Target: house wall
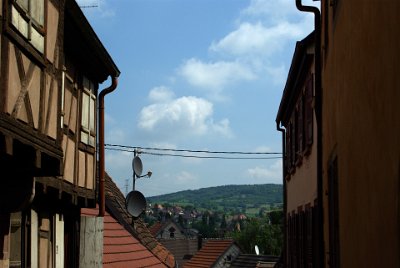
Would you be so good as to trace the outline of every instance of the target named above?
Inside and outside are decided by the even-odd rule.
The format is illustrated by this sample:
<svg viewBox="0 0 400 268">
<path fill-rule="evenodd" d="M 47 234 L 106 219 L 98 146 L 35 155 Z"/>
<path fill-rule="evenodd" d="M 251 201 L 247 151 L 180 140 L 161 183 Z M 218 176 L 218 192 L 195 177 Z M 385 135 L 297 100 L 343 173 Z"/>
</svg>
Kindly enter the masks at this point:
<svg viewBox="0 0 400 268">
<path fill-rule="evenodd" d="M 184 233 L 181 233 L 181 228 L 177 226 L 174 222 L 170 222 L 170 223 L 163 226 L 162 230 L 159 231 L 156 238 L 159 239 L 178 239 L 186 238 Z M 171 238 L 169 230 L 171 228 L 175 228 L 174 237 Z"/>
<path fill-rule="evenodd" d="M 80 250 L 79 263 L 80 267 L 95 268 L 99 268 L 103 267 L 103 250 L 104 228 L 104 218 L 100 217 L 85 216 L 81 216 L 81 220 L 80 229 L 81 229 L 80 236 Z"/>
<path fill-rule="evenodd" d="M 287 213 L 289 214 L 294 211 L 296 213 L 300 205 L 304 210 L 305 205 L 310 204 L 312 207 L 317 196 L 317 174 L 316 170 L 317 158 L 316 143 L 317 145 L 316 134 L 316 121 L 314 115 L 313 132 L 313 137 L 314 141 L 309 155 L 303 157 L 302 164 L 296 168 L 295 173 L 290 176 L 290 180 L 286 182 L 287 196 Z"/>
<path fill-rule="evenodd" d="M 29 44 L 30 40 L 21 35 L 22 31 L 15 22 L 11 23 L 9 14 L 2 11 L 22 12 L 22 9 L 3 8 L 3 4 L 8 6 L 17 5 L 25 1 L 0 1 L 0 161 L 3 175 L 0 182 L 0 268 L 9 267 L 10 261 L 30 263 L 34 267 L 63 267 L 65 262 L 67 267 L 77 267 L 79 255 L 79 216 L 76 212 L 83 206 L 93 206 L 95 199 L 95 181 L 96 151 L 95 146 L 84 145 L 79 139 L 81 125 L 80 112 L 81 106 L 82 76 L 89 72 L 93 74 L 92 81 L 96 88 L 92 93 L 97 94 L 98 72 L 105 72 L 106 62 L 94 71 L 86 69 L 84 61 L 89 59 L 73 58 L 74 62 L 67 67 L 71 77 L 64 79 L 65 62 L 72 56 L 65 54 L 65 23 L 65 11 L 66 3 L 78 4 L 73 1 L 59 1 L 45 0 L 44 35 L 30 39 L 35 41 L 44 39 L 44 44 Z M 103 49 L 89 33 L 85 44 L 90 48 Z M 19 225 L 18 234 L 10 228 L 11 224 Z M 14 12 L 14 19 L 20 22 L 22 17 Z M 69 81 L 68 87 L 64 91 L 65 80 Z M 78 23 L 77 28 L 88 25 Z M 75 31 L 71 30 L 70 36 L 74 36 Z M 102 259 L 95 256 L 97 262 Z M 9 252 L 17 252 L 16 256 Z M 31 1 L 36 5 L 40 2 Z M 31 223 L 24 226 L 24 222 Z"/>
<path fill-rule="evenodd" d="M 313 132 L 312 136 L 313 140 L 309 154 L 303 156 L 300 164 L 295 168 L 294 172 L 290 175 L 290 179 L 286 181 L 287 201 L 286 209 L 288 214 L 296 212 L 300 206 L 304 209 L 304 206 L 308 204 L 313 205 L 317 197 L 317 132 L 317 126 L 314 108 L 313 110 Z M 314 44 L 309 44 L 306 50 L 306 54 L 314 54 Z M 310 67 L 311 73 L 315 76 L 315 66 L 313 62 Z M 302 89 L 303 93 L 307 89 L 305 84 Z M 307 83 L 303 79 L 302 83 Z M 304 138 L 307 134 L 303 133 Z M 304 117 L 303 120 L 307 120 Z M 302 132 L 305 132 L 304 128 Z"/>
<path fill-rule="evenodd" d="M 399 267 L 400 235 L 400 109 L 399 101 L 400 97 L 399 63 L 400 57 L 400 36 L 398 32 L 400 3 L 396 0 L 378 1 L 369 1 L 366 6 L 357 1 L 338 1 L 333 19 L 333 6 L 322 6 L 323 31 L 322 38 L 325 43 L 323 53 L 323 152 L 324 174 L 324 192 L 329 194 L 328 181 L 328 168 L 329 160 L 336 156 L 338 161 L 338 184 L 340 267 Z M 328 268 L 329 259 L 329 218 L 327 209 L 324 209 L 325 259 Z M 328 208 L 328 196 L 325 197 L 324 208 Z M 327 14 L 324 10 L 329 10 L 329 21 L 325 21 Z M 324 5 L 329 1 L 321 1 Z"/>
<path fill-rule="evenodd" d="M 218 261 L 211 267 L 216 268 L 221 268 L 230 267 L 231 261 L 232 261 L 240 254 L 240 250 L 239 247 L 233 244 L 223 255 L 219 257 Z"/>
</svg>

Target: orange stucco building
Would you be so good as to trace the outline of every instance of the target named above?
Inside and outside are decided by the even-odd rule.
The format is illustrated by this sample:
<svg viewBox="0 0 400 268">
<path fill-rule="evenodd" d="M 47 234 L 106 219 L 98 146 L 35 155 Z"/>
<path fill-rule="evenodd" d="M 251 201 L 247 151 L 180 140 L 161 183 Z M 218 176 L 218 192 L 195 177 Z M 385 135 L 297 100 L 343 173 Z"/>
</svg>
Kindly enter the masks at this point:
<svg viewBox="0 0 400 268">
<path fill-rule="evenodd" d="M 324 207 L 324 231 L 325 263 L 327 267 L 400 267 L 400 113 L 400 83 L 399 79 L 400 39 L 398 26 L 400 22 L 400 2 L 395 0 L 361 2 L 335 0 L 337 1 L 322 1 L 321 26 L 322 93 L 323 187 L 325 192 Z"/>
<path fill-rule="evenodd" d="M 287 267 L 302 265 L 301 253 L 308 252 L 309 243 L 302 243 L 307 228 L 301 218 L 294 223 L 295 228 L 291 229 L 290 217 L 302 208 L 305 198 L 316 196 L 317 206 L 315 225 L 316 231 L 317 262 L 312 263 L 312 267 L 400 267 L 400 104 L 400 83 L 398 78 L 400 55 L 400 37 L 398 33 L 400 2 L 394 0 L 361 2 L 357 1 L 329 0 L 322 0 L 320 8 L 309 7 L 302 5 L 301 0 L 296 0 L 296 6 L 300 11 L 313 13 L 315 20 L 314 81 L 313 102 L 316 130 L 312 147 L 317 149 L 315 154 L 311 153 L 308 161 L 297 162 L 294 170 L 289 168 L 293 140 L 287 139 L 299 130 L 284 118 L 299 109 L 288 101 L 287 87 L 295 77 L 301 85 L 311 67 L 299 63 L 297 54 L 298 42 L 279 110 L 277 120 L 278 128 L 286 139 L 282 142 L 285 153 L 284 186 L 285 184 L 286 234 L 285 263 Z M 292 71 L 293 66 L 298 66 L 297 72 Z M 303 168 L 305 163 L 310 166 L 308 170 Z M 291 246 L 292 238 L 295 242 L 295 246 Z M 297 100 L 296 93 L 291 98 Z M 316 195 L 312 194 L 315 189 Z"/>
</svg>

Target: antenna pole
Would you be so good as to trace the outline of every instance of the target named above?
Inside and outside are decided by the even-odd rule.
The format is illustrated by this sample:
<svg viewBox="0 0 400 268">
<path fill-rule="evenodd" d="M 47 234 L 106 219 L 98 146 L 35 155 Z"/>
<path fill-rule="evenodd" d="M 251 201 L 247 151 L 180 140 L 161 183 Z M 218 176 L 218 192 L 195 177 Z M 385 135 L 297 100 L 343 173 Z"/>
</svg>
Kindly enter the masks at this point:
<svg viewBox="0 0 400 268">
<path fill-rule="evenodd" d="M 135 190 L 135 185 L 136 177 L 135 170 L 133 170 L 133 188 L 132 186 L 133 190 L 134 192 Z M 134 160 L 136 156 L 137 155 L 137 151 L 135 147 L 134 152 Z"/>
</svg>

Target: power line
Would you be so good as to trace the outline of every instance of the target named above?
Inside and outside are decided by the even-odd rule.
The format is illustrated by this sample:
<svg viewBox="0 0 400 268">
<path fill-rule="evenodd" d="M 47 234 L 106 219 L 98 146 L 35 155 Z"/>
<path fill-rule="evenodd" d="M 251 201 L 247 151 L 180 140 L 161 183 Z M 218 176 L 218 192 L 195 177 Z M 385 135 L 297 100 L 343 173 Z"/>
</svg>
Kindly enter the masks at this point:
<svg viewBox="0 0 400 268">
<path fill-rule="evenodd" d="M 199 150 L 180 149 L 162 148 L 149 147 L 131 146 L 123 145 L 109 144 L 105 144 L 106 147 L 116 147 L 137 150 L 135 149 L 142 150 L 165 151 L 182 152 L 197 153 L 218 154 L 232 154 L 253 155 L 280 155 L 283 153 L 277 152 L 252 152 L 232 151 L 219 151 Z M 105 148 L 108 149 L 112 149 L 110 148 Z"/>
<path fill-rule="evenodd" d="M 267 157 L 235 157 L 215 156 L 204 156 L 192 155 L 180 154 L 162 153 L 158 153 L 143 151 L 139 153 L 144 154 L 156 156 L 164 156 L 177 157 L 186 158 L 207 159 L 215 159 L 236 160 L 250 160 L 281 159 L 282 157 L 283 156 Z M 135 148 L 105 148 L 106 150 L 119 151 L 129 152 L 133 152 L 137 149 Z M 225 154 L 229 152 L 223 152 Z M 218 152 L 214 152 L 212 153 L 216 153 Z M 143 149 L 145 148 L 140 148 Z"/>
<path fill-rule="evenodd" d="M 99 6 L 94 4 L 92 5 L 84 5 L 78 6 L 81 8 L 94 8 Z"/>
<path fill-rule="evenodd" d="M 190 158 L 209 159 L 227 159 L 234 160 L 232 159 L 241 160 L 251 160 L 270 159 L 279 159 L 283 157 L 230 157 L 210 156 L 200 156 L 188 155 L 174 154 L 162 153 L 158 153 L 142 152 L 142 154 L 145 154 L 159 156 L 170 156 L 177 157 Z"/>
</svg>

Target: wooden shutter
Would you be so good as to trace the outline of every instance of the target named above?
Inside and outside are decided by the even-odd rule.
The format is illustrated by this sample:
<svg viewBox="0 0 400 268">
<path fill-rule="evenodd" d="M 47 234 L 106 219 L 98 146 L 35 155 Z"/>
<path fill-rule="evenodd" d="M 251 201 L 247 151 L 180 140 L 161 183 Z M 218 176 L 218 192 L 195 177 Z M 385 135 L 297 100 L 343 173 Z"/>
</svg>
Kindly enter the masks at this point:
<svg viewBox="0 0 400 268">
<path fill-rule="evenodd" d="M 291 164 L 293 168 L 295 166 L 296 156 L 296 128 L 295 111 L 292 116 L 291 122 Z"/>
<path fill-rule="evenodd" d="M 305 140 L 306 146 L 309 147 L 312 145 L 313 141 L 313 77 L 314 76 L 310 75 L 309 76 L 306 83 L 305 95 L 305 99 L 306 103 L 305 104 L 305 136 L 306 134 Z"/>
<path fill-rule="evenodd" d="M 301 94 L 299 98 L 298 107 L 298 111 L 297 115 L 298 119 L 298 123 L 297 125 L 298 131 L 297 135 L 298 141 L 298 153 L 300 156 L 303 150 L 303 136 L 304 138 L 303 131 L 303 125 L 304 127 L 303 117 L 304 113 L 303 108 L 303 95 Z"/>
<path fill-rule="evenodd" d="M 290 173 L 291 165 L 291 125 L 290 122 L 286 130 L 286 165 L 287 172 Z"/>
<path fill-rule="evenodd" d="M 23 233 L 22 228 L 23 230 L 22 221 L 22 213 L 20 212 L 15 212 L 17 213 L 12 213 L 10 217 L 10 267 L 22 267 L 22 251 L 23 239 L 22 237 Z"/>
</svg>

